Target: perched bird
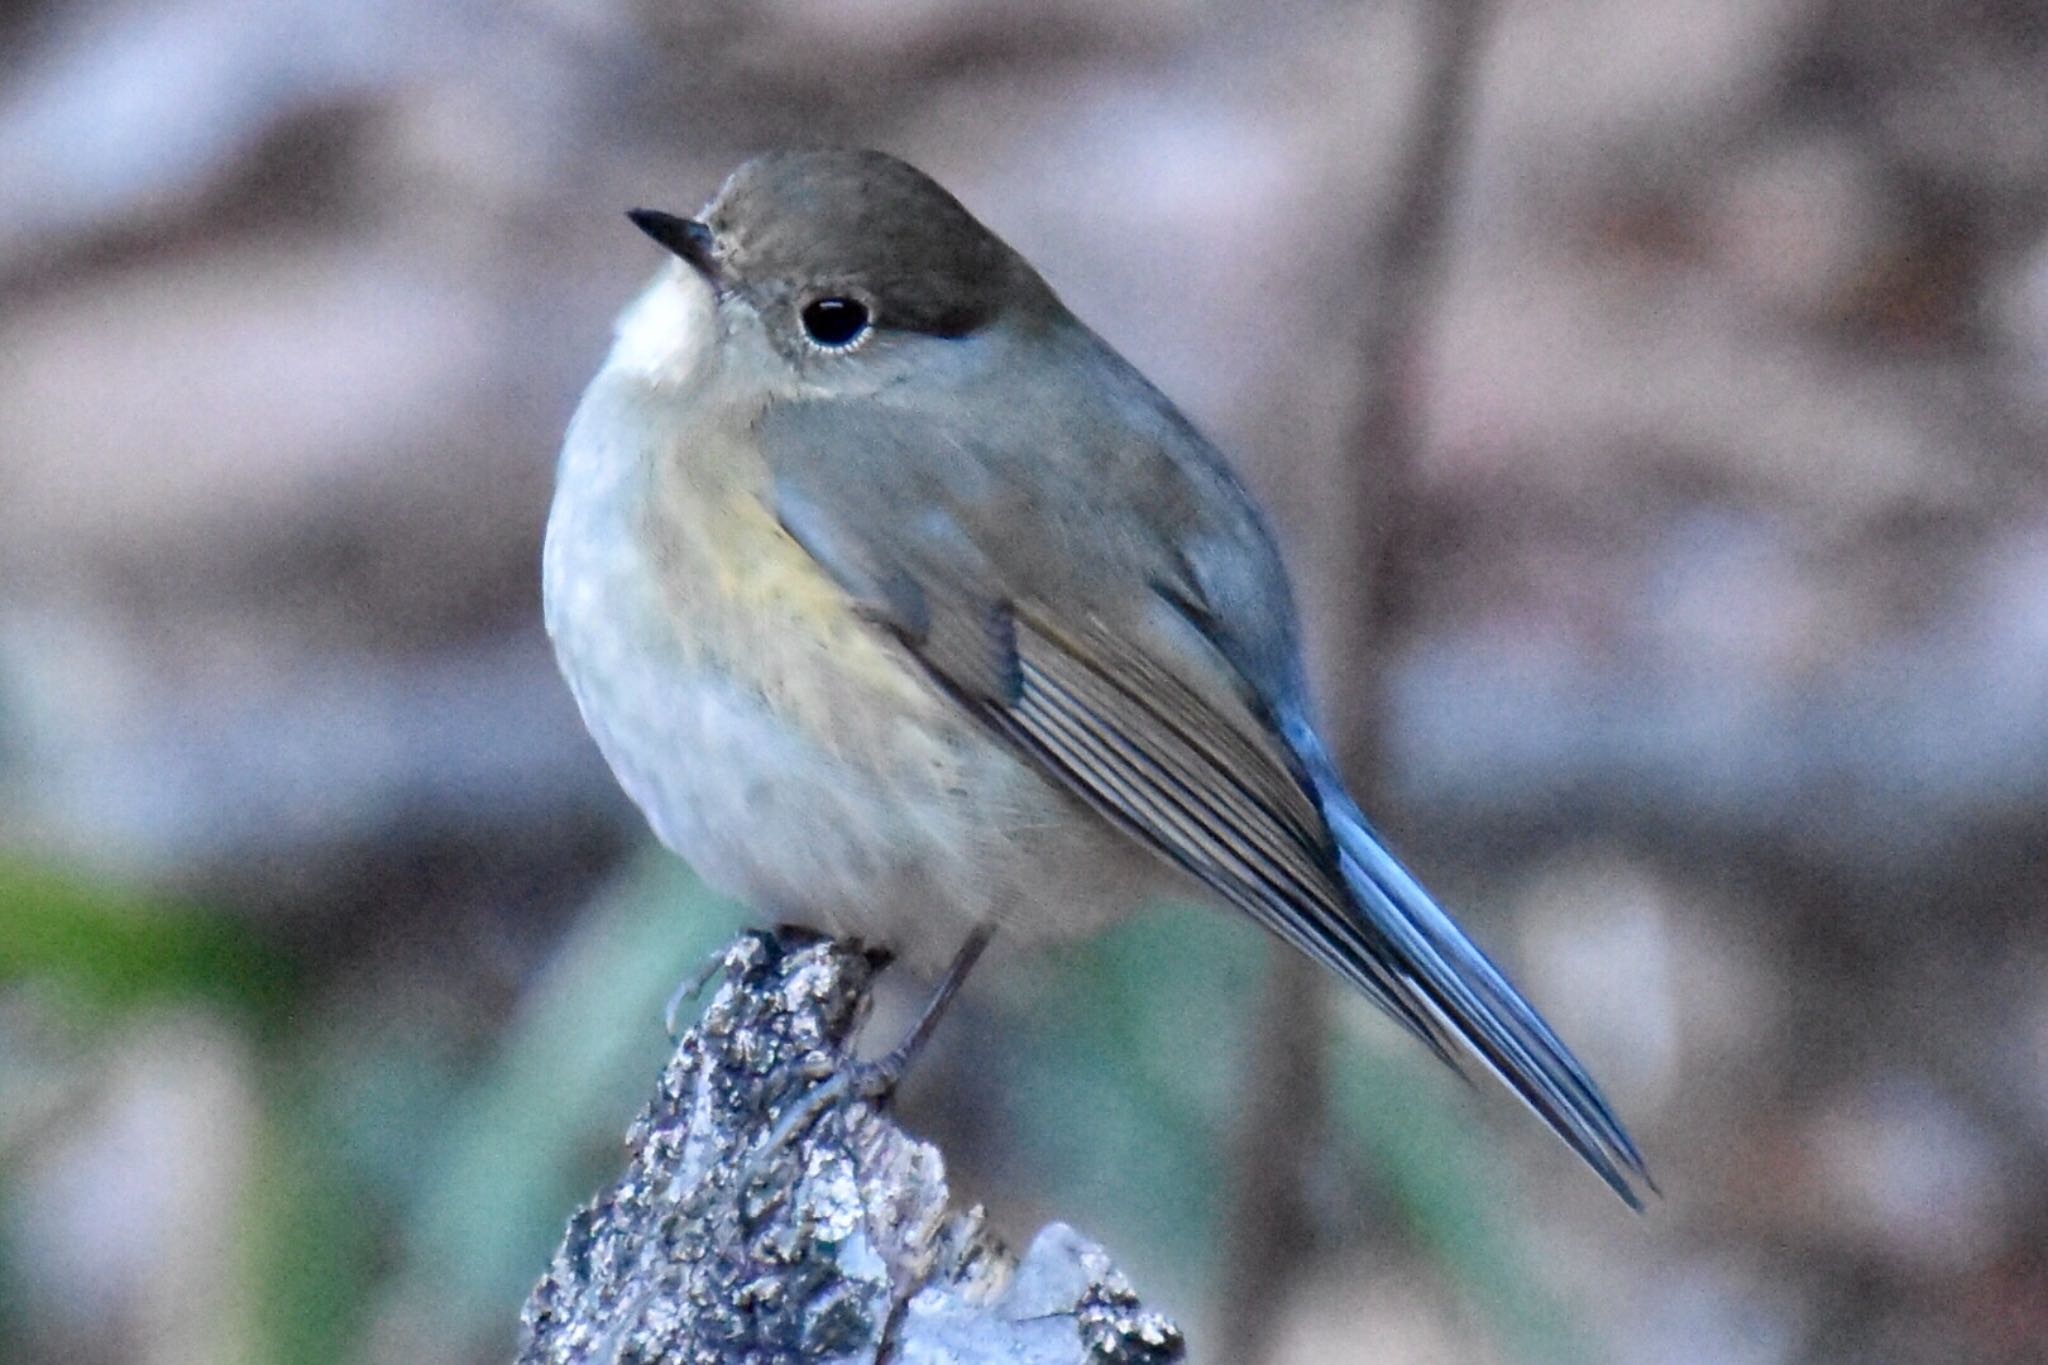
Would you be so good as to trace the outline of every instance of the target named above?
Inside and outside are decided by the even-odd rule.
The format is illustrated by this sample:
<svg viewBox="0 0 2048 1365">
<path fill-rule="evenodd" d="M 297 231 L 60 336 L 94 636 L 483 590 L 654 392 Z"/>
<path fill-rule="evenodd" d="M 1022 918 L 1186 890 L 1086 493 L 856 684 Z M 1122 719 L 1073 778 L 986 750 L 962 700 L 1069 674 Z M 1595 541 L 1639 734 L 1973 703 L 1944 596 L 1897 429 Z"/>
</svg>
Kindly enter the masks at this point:
<svg viewBox="0 0 2048 1365">
<path fill-rule="evenodd" d="M 739 167 L 697 221 L 645 209 L 628 216 L 674 257 L 620 317 L 610 354 L 583 396 L 565 439 L 544 550 L 545 619 L 563 670 L 599 748 L 660 837 L 708 879 L 777 919 L 855 935 L 932 966 L 953 958 L 937 998 L 894 1062 L 912 1052 L 993 933 L 1033 941 L 1088 932 L 1190 878 L 1357 987 L 1439 1056 L 1476 1055 L 1632 1206 L 1648 1179 L 1638 1150 L 1579 1061 L 1381 842 L 1345 789 L 1312 715 L 1288 576 L 1259 510 L 1223 458 L 1155 387 L 1070 313 L 1031 266 L 924 173 L 877 151 L 814 150 L 768 153 Z"/>
</svg>

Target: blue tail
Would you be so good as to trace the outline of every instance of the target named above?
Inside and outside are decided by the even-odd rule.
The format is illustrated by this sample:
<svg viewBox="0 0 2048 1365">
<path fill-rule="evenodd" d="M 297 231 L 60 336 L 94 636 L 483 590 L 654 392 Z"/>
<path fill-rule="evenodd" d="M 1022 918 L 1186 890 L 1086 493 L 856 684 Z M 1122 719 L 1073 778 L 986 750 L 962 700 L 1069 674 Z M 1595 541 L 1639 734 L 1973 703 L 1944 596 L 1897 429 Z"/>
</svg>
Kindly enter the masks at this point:
<svg viewBox="0 0 2048 1365">
<path fill-rule="evenodd" d="M 1487 1065 L 1522 1100 L 1632 1208 L 1643 1208 L 1641 1189 L 1655 1191 L 1640 1152 L 1583 1066 L 1510 982 L 1387 849 L 1342 786 L 1315 736 L 1290 735 L 1308 763 L 1338 848 L 1340 866 L 1367 932 L 1355 936 L 1377 960 L 1373 976 L 1393 978 L 1410 1004 Z"/>
</svg>

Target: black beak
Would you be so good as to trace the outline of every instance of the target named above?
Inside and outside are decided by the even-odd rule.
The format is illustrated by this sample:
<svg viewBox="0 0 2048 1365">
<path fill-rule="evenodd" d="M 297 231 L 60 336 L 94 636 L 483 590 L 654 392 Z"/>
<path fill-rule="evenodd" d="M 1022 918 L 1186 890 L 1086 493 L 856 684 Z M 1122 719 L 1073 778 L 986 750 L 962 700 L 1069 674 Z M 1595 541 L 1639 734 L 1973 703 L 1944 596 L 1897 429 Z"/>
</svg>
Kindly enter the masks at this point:
<svg viewBox="0 0 2048 1365">
<path fill-rule="evenodd" d="M 628 211 L 626 215 L 633 224 L 656 242 L 686 262 L 709 280 L 716 281 L 718 270 L 713 254 L 714 238 L 712 231 L 703 223 L 656 210 L 636 208 Z"/>
</svg>

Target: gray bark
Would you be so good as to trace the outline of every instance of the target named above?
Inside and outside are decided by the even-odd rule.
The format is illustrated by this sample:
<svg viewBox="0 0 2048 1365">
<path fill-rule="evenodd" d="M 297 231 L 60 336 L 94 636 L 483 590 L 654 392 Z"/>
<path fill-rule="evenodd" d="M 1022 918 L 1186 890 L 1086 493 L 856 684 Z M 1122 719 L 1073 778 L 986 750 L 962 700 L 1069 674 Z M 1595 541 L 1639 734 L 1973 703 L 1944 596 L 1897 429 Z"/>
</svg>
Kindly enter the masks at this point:
<svg viewBox="0 0 2048 1365">
<path fill-rule="evenodd" d="M 1019 1262 L 986 1230 L 981 1209 L 952 1207 L 938 1150 L 910 1136 L 849 1086 L 800 1123 L 788 1116 L 847 1071 L 875 966 L 856 946 L 821 941 L 790 945 L 749 933 L 722 957 L 723 982 L 695 1027 L 682 1038 L 652 1100 L 628 1133 L 629 1163 L 620 1181 L 573 1217 L 552 1265 L 522 1312 L 521 1362 L 677 1365 L 717 1362 L 1005 1362 L 1011 1365 L 1159 1365 L 1184 1358 L 1183 1338 L 1167 1319 L 1144 1310 L 1101 1249 L 1061 1223 L 1045 1227 Z"/>
</svg>

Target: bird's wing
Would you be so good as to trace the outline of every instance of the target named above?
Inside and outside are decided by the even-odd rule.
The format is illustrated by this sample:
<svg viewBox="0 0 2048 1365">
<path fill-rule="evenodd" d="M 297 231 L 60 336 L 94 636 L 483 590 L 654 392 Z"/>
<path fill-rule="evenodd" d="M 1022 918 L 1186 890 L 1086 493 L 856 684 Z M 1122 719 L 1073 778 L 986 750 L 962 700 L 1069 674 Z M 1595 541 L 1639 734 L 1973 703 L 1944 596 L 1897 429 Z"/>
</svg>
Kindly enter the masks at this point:
<svg viewBox="0 0 2048 1365">
<path fill-rule="evenodd" d="M 1448 1063 L 1447 1038 L 1467 1044 L 1632 1204 L 1640 1158 L 1579 1066 L 1525 1002 L 1378 844 L 1336 781 L 1297 696 L 1269 696 L 1237 663 L 1250 641 L 1293 638 L 1244 612 L 1292 613 L 1274 557 L 1270 600 L 1241 607 L 1216 601 L 1185 551 L 1203 535 L 1252 535 L 1237 558 L 1272 555 L 1236 485 L 1201 486 L 1220 464 L 1154 456 L 1151 470 L 1129 449 L 1109 455 L 1113 477 L 1058 480 L 1045 462 L 937 420 L 885 406 L 814 401 L 771 409 L 760 426 L 781 519 L 788 532 L 962 705 L 1077 796 L 1283 938 L 1354 984 Z"/>
<path fill-rule="evenodd" d="M 1088 536 L 1055 553 L 1017 532 L 1018 518 L 1069 526 L 1077 509 L 974 439 L 877 406 L 813 402 L 772 410 L 761 426 L 781 522 L 877 623 L 891 632 L 947 692 L 1076 795 L 1275 932 L 1355 983 L 1447 1061 L 1434 1027 L 1362 944 L 1339 945 L 1356 920 L 1347 908 L 1334 839 L 1286 744 L 1241 706 L 1184 680 L 1206 662 L 1217 677 L 1231 670 L 1184 625 L 1184 640 L 1171 640 L 1184 571 L 1166 553 L 1145 564 L 1146 546 L 1130 538 L 1099 545 Z M 1131 642 L 1131 633 L 1154 636 L 1150 651 Z M 1185 658 L 1190 648 L 1209 652 L 1209 661 Z"/>
</svg>

